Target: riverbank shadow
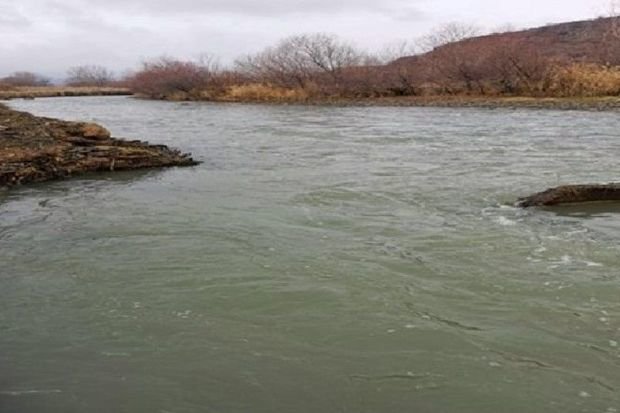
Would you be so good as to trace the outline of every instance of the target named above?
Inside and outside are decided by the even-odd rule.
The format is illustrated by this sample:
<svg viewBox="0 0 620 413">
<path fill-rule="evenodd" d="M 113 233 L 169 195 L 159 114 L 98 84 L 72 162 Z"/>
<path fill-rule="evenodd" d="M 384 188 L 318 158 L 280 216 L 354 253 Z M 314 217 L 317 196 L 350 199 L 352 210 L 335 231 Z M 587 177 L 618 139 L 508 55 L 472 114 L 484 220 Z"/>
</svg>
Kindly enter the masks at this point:
<svg viewBox="0 0 620 413">
<path fill-rule="evenodd" d="M 9 188 L 4 188 L 0 189 L 0 206 L 8 202 L 27 197 L 44 195 L 45 196 L 65 195 L 74 191 L 88 190 L 90 192 L 96 192 L 114 186 L 118 187 L 129 186 L 143 180 L 156 177 L 166 172 L 166 170 L 156 169 L 142 169 L 140 170 L 117 171 L 111 172 L 91 172 L 64 179 L 37 183 L 31 183 L 26 185 Z"/>
</svg>

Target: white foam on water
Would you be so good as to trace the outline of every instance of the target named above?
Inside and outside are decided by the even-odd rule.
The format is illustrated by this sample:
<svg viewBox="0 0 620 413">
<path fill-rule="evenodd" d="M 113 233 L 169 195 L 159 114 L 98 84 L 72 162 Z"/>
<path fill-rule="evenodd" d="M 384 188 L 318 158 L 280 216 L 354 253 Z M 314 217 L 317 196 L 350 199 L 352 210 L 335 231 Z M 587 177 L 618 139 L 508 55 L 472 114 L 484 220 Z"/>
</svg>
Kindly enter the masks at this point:
<svg viewBox="0 0 620 413">
<path fill-rule="evenodd" d="M 496 222 L 501 225 L 506 226 L 516 226 L 517 224 L 517 222 L 509 219 L 503 216 L 500 216 L 496 218 Z"/>
<path fill-rule="evenodd" d="M 124 352 L 104 352 L 106 351 L 100 353 L 106 357 L 128 357 L 132 356 L 128 353 Z"/>
<path fill-rule="evenodd" d="M 584 261 L 585 265 L 589 267 L 604 267 L 604 265 L 603 264 L 591 261 Z"/>
<path fill-rule="evenodd" d="M 0 395 L 13 396 L 17 396 L 37 394 L 53 394 L 62 393 L 62 391 L 58 389 L 40 390 L 33 389 L 31 390 L 26 390 L 4 391 L 0 391 Z"/>
</svg>

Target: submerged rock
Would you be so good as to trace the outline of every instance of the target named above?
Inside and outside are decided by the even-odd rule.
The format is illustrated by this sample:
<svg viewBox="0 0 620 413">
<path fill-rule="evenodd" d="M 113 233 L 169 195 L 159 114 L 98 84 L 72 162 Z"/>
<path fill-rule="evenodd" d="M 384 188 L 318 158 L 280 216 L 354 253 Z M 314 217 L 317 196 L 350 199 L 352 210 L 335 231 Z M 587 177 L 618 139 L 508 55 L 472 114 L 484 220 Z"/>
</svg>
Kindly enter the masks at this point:
<svg viewBox="0 0 620 413">
<path fill-rule="evenodd" d="M 565 204 L 604 201 L 620 201 L 620 183 L 612 183 L 608 184 L 565 185 L 550 189 L 518 200 L 517 205 L 524 208 L 539 206 L 551 206 Z"/>
<path fill-rule="evenodd" d="M 0 104 L 0 187 L 8 187 L 21 184 L 63 178 L 86 172 L 124 170 L 158 167 L 197 165 L 190 155 L 162 145 L 151 145 L 145 142 L 124 140 L 110 137 L 110 132 L 101 126 L 93 123 L 71 122 L 35 116 L 27 113 L 12 110 Z"/>
</svg>

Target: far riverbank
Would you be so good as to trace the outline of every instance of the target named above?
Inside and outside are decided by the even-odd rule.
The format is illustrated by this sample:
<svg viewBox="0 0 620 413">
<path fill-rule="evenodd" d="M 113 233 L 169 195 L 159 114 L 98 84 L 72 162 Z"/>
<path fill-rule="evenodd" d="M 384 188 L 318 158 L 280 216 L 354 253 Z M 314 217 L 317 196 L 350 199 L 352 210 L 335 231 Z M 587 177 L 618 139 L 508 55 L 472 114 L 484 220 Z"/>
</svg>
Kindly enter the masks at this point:
<svg viewBox="0 0 620 413">
<path fill-rule="evenodd" d="M 219 98 L 207 98 L 190 96 L 176 95 L 174 97 L 161 99 L 172 101 L 198 101 L 224 103 L 299 105 L 349 107 L 450 107 L 459 108 L 466 107 L 495 109 L 500 108 L 514 109 L 525 108 L 533 109 L 607 111 L 615 111 L 620 110 L 620 96 L 590 97 L 570 97 L 560 98 L 513 96 L 452 96 L 448 95 L 428 96 L 409 96 L 366 98 L 310 98 L 306 99 L 285 97 L 281 98 L 233 98 L 226 96 Z M 113 96 L 134 96 L 138 98 L 152 99 L 136 95 L 129 88 L 103 87 L 54 87 L 15 88 L 10 90 L 0 90 L 0 100 L 41 98 L 46 97 Z"/>
<path fill-rule="evenodd" d="M 53 86 L 44 86 L 40 87 L 17 87 L 4 89 L 0 89 L 0 100 L 7 100 L 19 98 L 30 99 L 34 98 L 53 97 L 88 96 L 115 96 L 130 95 L 134 94 L 127 88 L 109 87 L 75 87 Z"/>
</svg>

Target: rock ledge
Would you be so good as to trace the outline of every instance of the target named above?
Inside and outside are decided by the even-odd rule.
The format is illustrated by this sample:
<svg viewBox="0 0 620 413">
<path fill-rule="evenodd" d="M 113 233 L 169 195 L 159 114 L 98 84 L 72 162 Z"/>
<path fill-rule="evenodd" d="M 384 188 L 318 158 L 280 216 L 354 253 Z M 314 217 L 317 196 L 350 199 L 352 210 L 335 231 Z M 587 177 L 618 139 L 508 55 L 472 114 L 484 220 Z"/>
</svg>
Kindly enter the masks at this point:
<svg viewBox="0 0 620 413">
<path fill-rule="evenodd" d="M 525 208 L 539 206 L 551 206 L 563 204 L 608 201 L 620 201 L 620 183 L 611 183 L 607 184 L 564 185 L 554 188 L 526 197 L 522 198 L 517 201 L 517 206 Z"/>
<path fill-rule="evenodd" d="M 162 145 L 151 145 L 146 142 L 124 140 L 111 137 L 109 131 L 99 125 L 91 123 L 73 122 L 34 116 L 28 113 L 15 111 L 0 104 L 0 187 L 9 187 L 21 184 L 64 178 L 86 172 L 124 170 L 147 168 L 197 165 L 190 155 Z"/>
</svg>

